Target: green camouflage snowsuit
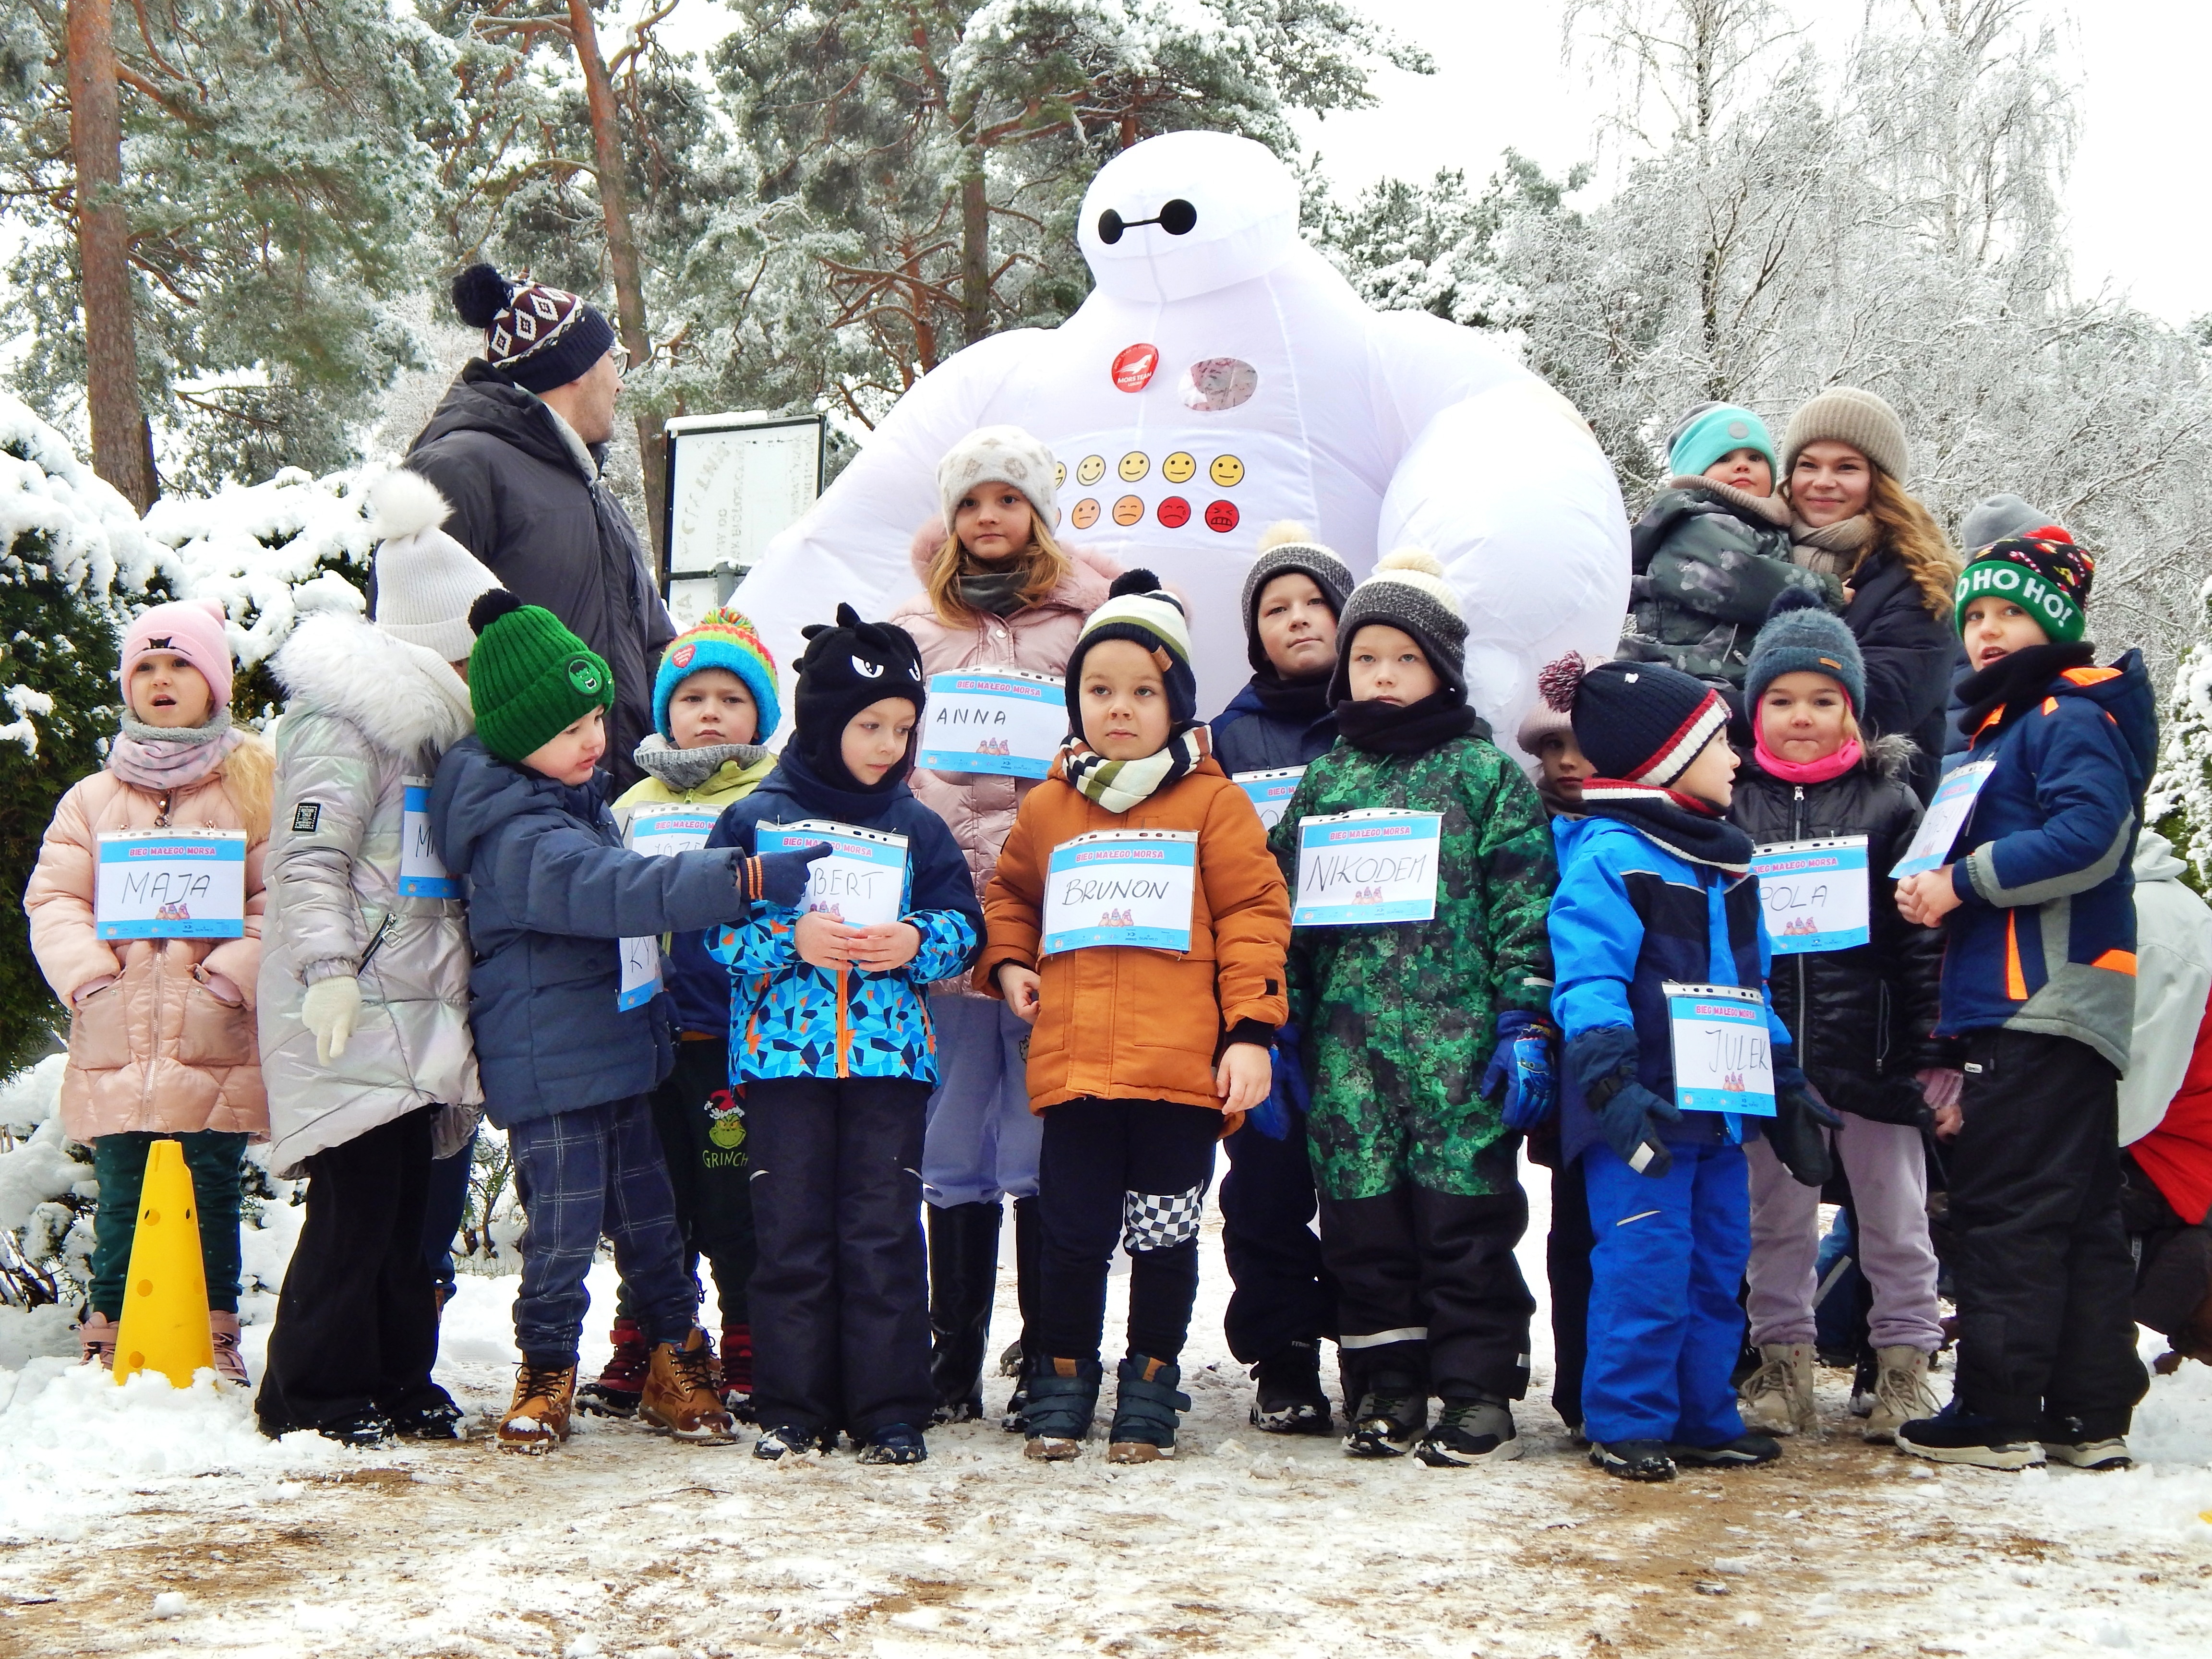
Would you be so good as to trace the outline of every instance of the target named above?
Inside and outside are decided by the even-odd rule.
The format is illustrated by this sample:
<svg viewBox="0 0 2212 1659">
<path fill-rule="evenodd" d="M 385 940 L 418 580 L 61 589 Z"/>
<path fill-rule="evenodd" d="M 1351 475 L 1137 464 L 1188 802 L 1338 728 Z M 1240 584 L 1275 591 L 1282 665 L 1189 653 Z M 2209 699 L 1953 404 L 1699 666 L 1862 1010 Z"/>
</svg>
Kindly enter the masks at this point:
<svg viewBox="0 0 2212 1659">
<path fill-rule="evenodd" d="M 1389 1194 L 1407 1182 L 1441 1194 L 1485 1197 L 1512 1188 L 1514 1139 L 1477 1089 L 1495 1042 L 1495 1016 L 1507 1007 L 1547 1014 L 1553 977 L 1546 918 L 1557 872 L 1545 811 L 1522 770 L 1483 737 L 1455 738 L 1420 756 L 1376 756 L 1341 741 L 1309 766 L 1270 842 L 1295 892 L 1299 818 L 1376 807 L 1443 813 L 1437 913 L 1430 922 L 1294 928 L 1288 964 L 1291 1017 L 1303 1032 L 1303 1060 L 1312 1087 L 1308 1130 L 1316 1178 L 1330 1198 L 1348 1200 Z"/>
<path fill-rule="evenodd" d="M 1819 594 L 1831 609 L 1841 609 L 1842 591 L 1834 580 L 1794 564 L 1788 531 L 1735 506 L 1717 488 L 1664 489 L 1632 529 L 1631 606 L 1621 655 L 1664 662 L 1695 678 L 1741 686 L 1749 650 L 1776 597 L 1786 588 L 1802 587 Z"/>
</svg>

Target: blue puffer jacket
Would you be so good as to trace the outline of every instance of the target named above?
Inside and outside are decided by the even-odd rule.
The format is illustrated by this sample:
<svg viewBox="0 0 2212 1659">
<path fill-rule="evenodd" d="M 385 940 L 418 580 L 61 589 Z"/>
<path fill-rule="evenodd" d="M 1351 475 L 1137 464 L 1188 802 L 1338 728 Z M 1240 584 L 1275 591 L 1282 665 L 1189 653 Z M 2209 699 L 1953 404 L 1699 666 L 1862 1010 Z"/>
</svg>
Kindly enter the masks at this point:
<svg viewBox="0 0 2212 1659">
<path fill-rule="evenodd" d="M 1268 713 L 1255 686 L 1249 682 L 1211 723 L 1209 733 L 1212 755 L 1227 774 L 1276 769 L 1306 765 L 1332 747 L 1337 737 L 1334 714 L 1329 711 L 1313 721 L 1299 721 Z"/>
<path fill-rule="evenodd" d="M 2152 685 L 2139 653 L 2130 651 L 2113 667 L 2078 666 L 2057 675 L 2040 700 L 1993 714 L 1956 764 L 1996 759 L 1960 842 L 1974 849 L 1949 866 L 1960 906 L 1947 916 L 1939 1035 L 2000 1027 L 2061 1036 L 2087 1044 L 2124 1073 L 2133 1026 L 2136 935 L 2132 863 L 2142 799 L 2156 750 L 2156 720 Z"/>
<path fill-rule="evenodd" d="M 1771 950 L 1755 880 L 1685 860 L 1623 823 L 1598 817 L 1557 818 L 1551 823 L 1561 872 L 1548 922 L 1556 976 L 1552 1009 L 1570 1050 L 1580 1036 L 1607 1028 L 1632 1028 L 1638 1042 L 1637 1080 L 1663 1099 L 1674 1098 L 1671 1039 L 1663 981 L 1729 985 L 1765 990 Z M 1677 1124 L 1657 1126 L 1670 1145 L 1708 1144 L 1756 1137 L 1759 1119 L 1691 1111 Z M 1565 1168 L 1601 1136 L 1569 1065 L 1562 1079 L 1561 1162 Z M 1793 1060 L 1792 1038 L 1768 1001 L 1768 1024 L 1778 1068 Z"/>
<path fill-rule="evenodd" d="M 930 983 L 964 973 L 982 940 L 982 917 L 964 856 L 943 818 L 915 799 L 903 781 L 881 794 L 836 788 L 821 781 L 796 753 L 787 751 L 757 790 L 725 810 L 708 844 L 752 854 L 755 826 L 817 819 L 906 836 L 908 860 L 901 914 L 922 936 L 918 955 L 895 972 L 824 971 L 804 963 L 794 949 L 798 911 L 763 905 L 746 922 L 708 934 L 709 954 L 730 965 L 734 984 L 731 1013 L 731 1074 L 732 1082 L 783 1078 L 900 1078 L 934 1084 L 939 1078 L 925 991 Z"/>
<path fill-rule="evenodd" d="M 447 751 L 439 766 L 430 800 L 431 830 L 446 866 L 466 881 L 471 951 L 470 1018 L 490 1120 L 500 1128 L 653 1090 L 672 1067 L 672 1005 L 665 992 L 637 1009 L 618 1011 L 618 939 L 718 926 L 746 915 L 737 885 L 737 854 L 702 851 L 657 859 L 625 851 L 596 780 L 576 788 L 493 757 L 473 735 Z"/>
</svg>

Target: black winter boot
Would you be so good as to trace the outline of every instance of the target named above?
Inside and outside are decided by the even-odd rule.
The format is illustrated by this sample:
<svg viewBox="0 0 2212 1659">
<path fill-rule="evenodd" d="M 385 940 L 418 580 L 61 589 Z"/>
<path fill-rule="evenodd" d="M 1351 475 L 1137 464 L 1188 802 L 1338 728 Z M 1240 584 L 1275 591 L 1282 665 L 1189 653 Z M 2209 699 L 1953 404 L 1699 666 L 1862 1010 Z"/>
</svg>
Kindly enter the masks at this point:
<svg viewBox="0 0 2212 1659">
<path fill-rule="evenodd" d="M 1117 1372 L 1117 1397 L 1109 1433 L 1109 1462 L 1136 1464 L 1173 1457 L 1180 1413 L 1191 1409 L 1191 1398 L 1179 1390 L 1180 1370 L 1176 1364 L 1133 1353 L 1121 1361 Z"/>
<path fill-rule="evenodd" d="M 1367 1377 L 1364 1393 L 1353 1415 L 1352 1432 L 1343 1443 L 1346 1455 L 1361 1457 L 1395 1457 L 1403 1455 L 1419 1439 L 1427 1422 L 1426 1385 L 1403 1373 L 1379 1370 Z"/>
<path fill-rule="evenodd" d="M 1048 1461 L 1065 1461 L 1079 1455 L 1081 1443 L 1090 1432 L 1103 1380 L 1103 1369 L 1098 1360 L 1046 1357 L 1032 1362 L 1031 1373 L 1025 1380 L 1025 1455 Z"/>
<path fill-rule="evenodd" d="M 1002 1356 L 1001 1370 L 1020 1379 L 1008 1401 L 1001 1425 L 1008 1432 L 1025 1432 L 1024 1416 L 1027 1398 L 1027 1382 L 1030 1358 L 1028 1332 L 1036 1317 L 1036 1302 L 1042 1283 L 1042 1221 L 1036 1197 L 1015 1199 L 1013 1205 L 1018 1302 L 1024 1327 L 1020 1340 Z"/>
<path fill-rule="evenodd" d="M 1314 1435 L 1330 1433 L 1332 1427 L 1332 1407 L 1319 1382 L 1319 1342 L 1297 1340 L 1257 1363 L 1251 1370 L 1256 1390 L 1249 1414 L 1250 1425 L 1267 1433 Z"/>
<path fill-rule="evenodd" d="M 946 1206 L 925 1206 L 927 1218 L 933 1385 L 938 1401 L 933 1420 L 939 1424 L 974 1421 L 982 1417 L 981 1374 L 995 1288 L 1002 1206 L 991 1201 Z"/>
</svg>

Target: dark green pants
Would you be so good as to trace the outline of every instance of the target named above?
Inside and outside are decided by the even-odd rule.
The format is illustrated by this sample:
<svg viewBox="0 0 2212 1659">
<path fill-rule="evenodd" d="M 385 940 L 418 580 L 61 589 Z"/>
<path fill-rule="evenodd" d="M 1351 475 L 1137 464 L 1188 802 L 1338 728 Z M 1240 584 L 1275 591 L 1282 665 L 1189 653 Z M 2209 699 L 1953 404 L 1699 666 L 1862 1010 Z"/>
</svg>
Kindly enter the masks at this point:
<svg viewBox="0 0 2212 1659">
<path fill-rule="evenodd" d="M 209 1306 L 211 1311 L 236 1312 L 240 1289 L 241 1167 L 248 1137 L 245 1133 L 205 1131 L 168 1135 L 135 1132 L 98 1137 L 92 1143 L 94 1171 L 100 1188 L 92 1267 L 91 1309 L 114 1320 L 121 1317 L 148 1156 L 154 1141 L 170 1138 L 180 1142 L 193 1184 Z"/>
</svg>

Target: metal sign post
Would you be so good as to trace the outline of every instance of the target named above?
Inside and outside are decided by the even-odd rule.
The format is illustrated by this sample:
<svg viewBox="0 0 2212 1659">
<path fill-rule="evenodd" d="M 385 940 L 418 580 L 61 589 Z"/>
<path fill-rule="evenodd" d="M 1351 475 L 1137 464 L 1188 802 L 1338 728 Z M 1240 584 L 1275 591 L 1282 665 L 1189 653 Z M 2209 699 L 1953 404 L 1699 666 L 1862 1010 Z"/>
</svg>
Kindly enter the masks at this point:
<svg viewBox="0 0 2212 1659">
<path fill-rule="evenodd" d="M 660 585 L 672 616 L 680 629 L 726 600 L 744 573 L 775 536 L 796 520 L 818 496 L 823 485 L 827 420 L 823 416 L 775 416 L 759 414 L 724 414 L 672 417 L 664 426 L 668 450 L 665 532 L 659 561 Z"/>
</svg>

